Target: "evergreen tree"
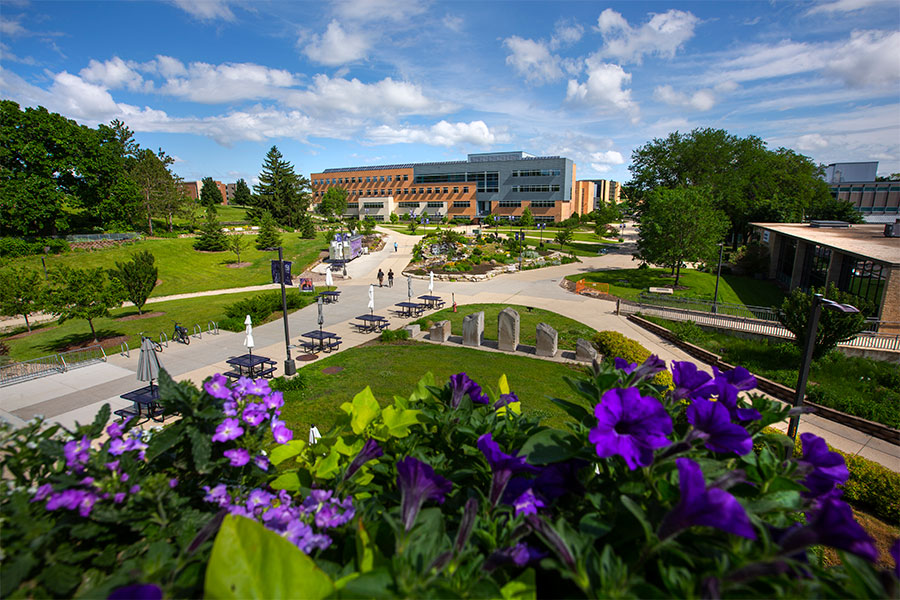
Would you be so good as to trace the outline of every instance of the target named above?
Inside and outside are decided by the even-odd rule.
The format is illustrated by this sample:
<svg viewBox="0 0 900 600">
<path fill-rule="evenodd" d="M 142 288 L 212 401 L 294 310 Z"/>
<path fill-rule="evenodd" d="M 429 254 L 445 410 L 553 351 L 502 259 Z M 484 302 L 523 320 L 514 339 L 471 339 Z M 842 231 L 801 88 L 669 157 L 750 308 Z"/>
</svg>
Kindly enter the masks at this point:
<svg viewBox="0 0 900 600">
<path fill-rule="evenodd" d="M 275 145 L 268 152 L 259 177 L 259 182 L 254 188 L 255 195 L 251 219 L 259 218 L 262 212 L 269 211 L 279 225 L 308 231 L 310 218 L 308 211 L 311 198 L 309 180 L 303 176 L 298 176 L 290 162 L 286 161 Z"/>
<path fill-rule="evenodd" d="M 206 177 L 202 179 L 202 185 L 200 193 L 200 203 L 204 208 L 216 210 L 214 209 L 222 203 L 222 194 L 212 177 Z"/>
<path fill-rule="evenodd" d="M 125 292 L 125 297 L 137 307 L 139 314 L 142 314 L 142 308 L 155 286 L 158 278 L 158 270 L 155 264 L 155 256 L 148 251 L 144 250 L 133 255 L 131 261 L 123 263 L 116 261 L 116 269 L 110 269 L 108 273 L 111 279 L 118 281 Z"/>
<path fill-rule="evenodd" d="M 207 209 L 206 220 L 201 229 L 201 233 L 194 244 L 195 250 L 219 252 L 227 249 L 227 236 L 223 233 L 214 208 Z"/>
<path fill-rule="evenodd" d="M 277 247 L 282 245 L 282 239 L 277 230 L 277 225 L 272 214 L 267 211 L 262 214 L 260 222 L 260 229 L 255 242 L 256 249 L 263 250 L 270 248 Z"/>
<path fill-rule="evenodd" d="M 253 200 L 252 197 L 251 192 L 244 179 L 240 178 L 236 183 L 233 199 L 233 203 L 240 206 L 250 206 Z"/>
</svg>

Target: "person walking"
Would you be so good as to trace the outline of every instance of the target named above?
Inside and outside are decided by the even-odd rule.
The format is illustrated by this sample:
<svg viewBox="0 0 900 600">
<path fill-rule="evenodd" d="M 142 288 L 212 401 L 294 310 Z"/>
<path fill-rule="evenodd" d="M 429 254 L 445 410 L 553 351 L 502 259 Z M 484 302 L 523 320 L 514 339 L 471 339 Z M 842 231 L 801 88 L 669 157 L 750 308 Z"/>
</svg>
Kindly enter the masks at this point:
<svg viewBox="0 0 900 600">
<path fill-rule="evenodd" d="M 389 269 L 387 276 L 388 278 L 389 287 L 391 287 L 392 289 L 394 279 L 394 275 L 392 269 Z"/>
<path fill-rule="evenodd" d="M 395 241 L 393 245 L 394 245 L 395 252 L 399 251 L 398 250 L 398 243 Z"/>
<path fill-rule="evenodd" d="M 377 278 L 379 282 L 379 287 L 383 287 L 383 283 L 384 275 L 383 271 L 379 268 L 377 275 Z"/>
</svg>

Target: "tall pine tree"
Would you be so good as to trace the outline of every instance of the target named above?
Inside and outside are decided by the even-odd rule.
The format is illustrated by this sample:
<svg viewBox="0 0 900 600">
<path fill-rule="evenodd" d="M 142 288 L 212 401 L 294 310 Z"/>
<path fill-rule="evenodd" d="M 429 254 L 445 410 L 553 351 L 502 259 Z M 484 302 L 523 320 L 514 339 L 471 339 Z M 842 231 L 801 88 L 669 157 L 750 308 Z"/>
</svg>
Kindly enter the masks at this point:
<svg viewBox="0 0 900 600">
<path fill-rule="evenodd" d="M 259 183 L 253 187 L 255 194 L 251 216 L 253 220 L 258 219 L 264 211 L 269 211 L 281 226 L 306 230 L 310 217 L 308 210 L 311 199 L 309 180 L 303 176 L 298 176 L 290 162 L 286 161 L 275 145 L 268 152 L 259 177 Z"/>
</svg>

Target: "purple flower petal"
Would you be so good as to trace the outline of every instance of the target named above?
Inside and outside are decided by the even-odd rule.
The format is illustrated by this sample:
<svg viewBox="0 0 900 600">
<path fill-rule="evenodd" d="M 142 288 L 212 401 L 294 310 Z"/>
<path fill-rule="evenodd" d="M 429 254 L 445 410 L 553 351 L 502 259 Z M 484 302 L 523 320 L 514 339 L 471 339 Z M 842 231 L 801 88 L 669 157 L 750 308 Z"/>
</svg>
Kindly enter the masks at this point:
<svg viewBox="0 0 900 600">
<path fill-rule="evenodd" d="M 534 495 L 532 489 L 528 489 L 515 500 L 513 504 L 516 516 L 522 515 L 537 514 L 538 508 L 542 508 L 545 506 L 543 502 Z"/>
<path fill-rule="evenodd" d="M 243 448 L 238 448 L 224 451 L 224 456 L 230 459 L 230 466 L 235 467 L 240 467 L 246 465 L 250 459 L 249 452 Z"/>
<path fill-rule="evenodd" d="M 685 361 L 672 361 L 672 374 L 675 387 L 673 394 L 674 399 L 679 399 L 701 397 L 705 399 L 709 399 L 709 393 L 702 388 L 713 378 L 708 373 L 698 370 L 697 366 L 693 363 Z"/>
<path fill-rule="evenodd" d="M 363 447 L 348 467 L 343 477 L 344 482 L 349 479 L 367 462 L 383 455 L 383 451 L 375 439 L 368 439 L 365 443 Z"/>
<path fill-rule="evenodd" d="M 803 449 L 803 457 L 797 462 L 801 465 L 811 469 L 803 483 L 809 491 L 803 493 L 804 497 L 813 498 L 823 496 L 831 492 L 838 485 L 845 483 L 850 476 L 844 458 L 839 453 L 831 451 L 823 439 L 811 433 L 804 433 L 800 435 Z"/>
<path fill-rule="evenodd" d="M 722 403 L 701 399 L 694 399 L 687 410 L 687 421 L 703 434 L 706 439 L 706 447 L 714 452 L 731 453 L 742 455 L 749 453 L 752 449 L 753 442 L 748 432 L 741 426 L 731 423 L 730 415 L 726 407 Z"/>
<path fill-rule="evenodd" d="M 435 473 L 431 466 L 412 457 L 407 457 L 397 463 L 397 484 L 401 491 L 401 513 L 406 532 L 410 530 L 422 505 L 425 501 L 432 500 L 442 504 L 446 495 L 452 488 L 452 482 Z"/>
<path fill-rule="evenodd" d="M 518 473 L 538 473 L 540 470 L 526 462 L 527 456 L 510 455 L 501 451 L 498 444 L 493 441 L 491 432 L 483 435 L 478 439 L 477 446 L 485 456 L 492 470 L 492 480 L 490 496 L 490 502 L 492 507 L 496 506 L 512 476 Z"/>
<path fill-rule="evenodd" d="M 212 437 L 212 441 L 217 442 L 227 442 L 238 438 L 244 433 L 244 429 L 240 425 L 240 421 L 235 418 L 226 418 L 217 428 L 215 433 Z"/>
<path fill-rule="evenodd" d="M 205 382 L 203 386 L 206 392 L 211 396 L 218 399 L 228 399 L 231 395 L 231 390 L 229 390 L 227 386 L 228 382 L 227 378 L 221 374 L 215 374 L 212 378 Z"/>
<path fill-rule="evenodd" d="M 112 591 L 107 598 L 107 600 L 162 600 L 163 596 L 161 588 L 154 584 L 137 584 L 118 588 Z"/>
<path fill-rule="evenodd" d="M 614 388 L 605 393 L 595 408 L 595 415 L 598 420 L 598 426 L 589 432 L 589 441 L 594 444 L 597 455 L 602 458 L 617 455 L 622 456 L 629 468 L 633 470 L 639 466 L 649 466 L 652 462 L 654 449 L 665 447 L 670 443 L 667 437 L 672 431 L 672 421 L 662 404 L 655 398 L 642 396 L 636 388 Z"/>
</svg>

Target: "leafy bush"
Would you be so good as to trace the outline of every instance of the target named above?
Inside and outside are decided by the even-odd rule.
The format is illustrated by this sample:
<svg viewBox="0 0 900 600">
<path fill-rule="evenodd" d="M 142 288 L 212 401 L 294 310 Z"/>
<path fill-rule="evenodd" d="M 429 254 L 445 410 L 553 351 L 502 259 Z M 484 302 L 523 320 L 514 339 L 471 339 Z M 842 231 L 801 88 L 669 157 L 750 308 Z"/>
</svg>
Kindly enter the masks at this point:
<svg viewBox="0 0 900 600">
<path fill-rule="evenodd" d="M 795 336 L 795 344 L 802 349 L 805 344 L 809 327 L 809 320 L 814 294 L 823 294 L 825 298 L 844 304 L 856 305 L 860 312 L 856 313 L 846 313 L 822 308 L 815 337 L 814 358 L 819 358 L 842 342 L 851 339 L 866 328 L 866 314 L 872 313 L 872 307 L 867 303 L 860 303 L 859 298 L 848 293 L 838 290 L 834 283 L 830 283 L 827 288 L 821 289 L 812 288 L 809 293 L 796 288 L 785 298 L 778 316 L 778 321 Z"/>
<path fill-rule="evenodd" d="M 243 323 L 246 315 L 250 315 L 254 324 L 260 324 L 265 322 L 271 314 L 282 310 L 281 291 L 274 291 L 269 293 L 261 294 L 227 305 L 224 310 L 226 318 L 219 321 L 220 328 L 232 331 L 241 331 L 244 327 Z M 306 306 L 315 300 L 315 292 L 300 292 L 296 290 L 288 290 L 286 294 L 286 304 L 288 310 L 296 310 Z"/>
<path fill-rule="evenodd" d="M 767 246 L 756 242 L 744 246 L 740 246 L 730 257 L 730 261 L 746 273 L 751 275 L 760 274 L 765 275 L 768 270 L 770 258 Z"/>
<path fill-rule="evenodd" d="M 408 340 L 410 337 L 409 331 L 403 328 L 394 330 L 386 329 L 382 330 L 379 340 L 384 343 L 386 342 L 403 341 Z"/>
<path fill-rule="evenodd" d="M 629 363 L 642 363 L 651 356 L 651 352 L 637 342 L 616 331 L 600 331 L 594 337 L 592 342 L 599 354 L 603 356 L 605 360 L 611 360 L 618 357 Z M 654 383 L 667 386 L 672 386 L 672 379 L 668 372 L 663 371 L 654 377 Z"/>
<path fill-rule="evenodd" d="M 285 392 L 302 391 L 308 388 L 308 381 L 306 372 L 301 369 L 297 371 L 295 375 L 289 378 L 282 376 L 274 378 L 270 381 L 270 387 L 274 390 Z"/>
<path fill-rule="evenodd" d="M 695 323 L 691 321 L 678 321 L 671 323 L 671 331 L 680 339 L 689 343 L 696 344 L 710 337 L 708 333 Z"/>
<path fill-rule="evenodd" d="M 49 247 L 49 253 L 54 254 L 60 254 L 68 252 L 72 249 L 69 244 L 65 239 L 57 238 L 37 238 L 29 241 L 23 238 L 13 237 L 0 237 L 0 257 L 5 257 L 12 258 L 25 256 L 43 254 L 45 247 Z"/>
</svg>

